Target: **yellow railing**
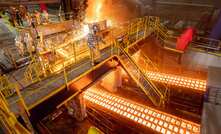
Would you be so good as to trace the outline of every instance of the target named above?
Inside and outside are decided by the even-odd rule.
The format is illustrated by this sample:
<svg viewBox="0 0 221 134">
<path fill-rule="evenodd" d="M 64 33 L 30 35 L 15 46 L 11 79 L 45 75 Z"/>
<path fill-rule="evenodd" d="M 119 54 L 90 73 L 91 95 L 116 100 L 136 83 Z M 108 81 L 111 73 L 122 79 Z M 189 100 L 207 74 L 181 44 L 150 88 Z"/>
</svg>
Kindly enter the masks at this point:
<svg viewBox="0 0 221 134">
<path fill-rule="evenodd" d="M 25 73 L 25 78 L 31 83 L 37 82 L 44 79 L 46 77 L 54 75 L 56 73 L 64 72 L 62 76 L 58 77 L 44 85 L 46 87 L 61 77 L 65 80 L 67 86 L 69 82 L 68 77 L 70 73 L 76 70 L 76 68 L 67 72 L 65 68 L 77 63 L 87 58 L 90 59 L 90 50 L 88 49 L 86 40 L 84 38 L 80 40 L 71 40 L 57 47 L 50 47 L 52 48 L 43 52 L 39 52 L 39 56 L 34 60 L 27 67 Z M 150 32 L 150 28 L 155 29 L 152 26 L 156 27 L 158 22 L 156 17 L 146 17 L 137 19 L 128 25 L 124 25 L 120 26 L 120 29 L 116 28 L 112 28 L 109 35 L 103 40 L 107 43 L 104 44 L 100 43 L 99 46 L 100 49 L 104 49 L 111 46 L 110 54 L 109 56 L 116 54 L 116 48 L 119 48 L 114 43 L 116 39 L 120 37 L 124 38 L 125 46 L 123 46 L 123 50 L 128 54 L 128 49 L 141 40 L 149 36 Z M 31 106 L 27 107 L 25 104 L 24 98 L 41 91 L 42 87 L 38 87 L 40 88 L 33 91 L 28 93 L 30 94 L 21 95 L 20 90 L 17 90 L 21 96 L 20 98 L 24 104 L 25 109 L 29 109 L 30 107 L 34 107 L 37 103 Z M 160 93 L 160 103 L 164 103 L 164 95 L 159 92 L 161 91 L 155 88 L 156 92 Z M 139 66 L 132 60 L 139 72 L 144 74 Z M 86 62 L 79 66 L 77 68 L 85 66 L 90 60 Z M 147 78 L 143 78 L 149 83 L 153 85 Z M 46 97 L 50 97 L 54 93 L 59 92 L 56 91 Z M 10 104 L 16 103 L 19 100 L 15 100 Z"/>
<path fill-rule="evenodd" d="M 1 81 L 0 82 L 1 85 L 0 90 L 0 99 L 1 103 L 0 107 L 1 109 L 1 106 L 8 111 L 5 112 L 10 112 L 9 105 L 9 103 L 8 98 L 16 94 L 18 96 L 18 100 L 16 102 L 20 108 L 20 112 L 22 113 L 24 118 L 25 118 L 25 122 L 27 126 L 31 131 L 32 129 L 32 127 L 29 121 L 28 117 L 30 114 L 28 109 L 26 105 L 20 90 L 19 91 L 18 85 L 15 84 L 17 83 L 14 83 L 10 82 L 6 76 L 4 75 L 0 77 Z M 23 125 L 22 127 L 20 124 L 17 124 L 17 128 L 18 127 L 22 129 Z"/>
<path fill-rule="evenodd" d="M 6 75 L 4 75 L 0 77 L 0 92 L 7 98 L 11 96 L 15 93 L 14 84 L 9 81 Z"/>
<path fill-rule="evenodd" d="M 159 72 L 159 67 L 150 60 L 146 55 L 141 52 L 140 53 L 139 60 L 143 62 L 140 64 L 138 60 L 137 63 L 138 64 L 145 75 L 147 77 L 148 81 L 152 82 L 156 87 L 162 95 L 163 97 L 161 98 L 165 101 L 168 101 L 165 99 L 168 99 L 170 90 L 169 85 L 167 84 L 162 83 L 160 88 L 157 84 L 154 84 L 150 78 L 149 80 L 148 73 L 148 72 L 152 71 L 157 72 Z"/>
<path fill-rule="evenodd" d="M 135 58 L 134 60 L 134 54 L 139 50 L 134 49 L 137 43 L 147 37 L 151 34 L 151 32 L 150 28 L 152 28 L 155 33 L 156 31 L 158 36 L 160 34 L 158 29 L 154 29 L 159 25 L 159 19 L 155 17 L 144 17 L 146 18 L 137 19 L 137 22 L 131 24 L 128 28 L 129 29 L 127 35 L 124 39 L 119 42 L 121 42 L 118 46 L 121 50 L 126 55 L 124 58 L 129 60 L 131 63 L 130 65 L 124 62 L 126 68 L 128 68 L 133 64 L 132 70 L 128 71 L 132 76 L 134 79 L 142 89 L 144 92 L 156 106 L 164 105 L 167 97 L 168 97 L 169 88 L 167 86 L 161 87 L 159 87 L 154 83 L 147 77 L 145 72 L 146 70 L 144 72 L 143 66 L 144 64 L 145 69 L 152 70 L 158 70 L 155 64 L 153 64 L 149 58 L 144 55 L 140 56 L 144 62 L 142 66 L 136 62 Z M 136 70 L 136 73 L 132 73 L 132 72 Z M 132 54 L 131 51 L 130 51 L 132 48 Z"/>
<path fill-rule="evenodd" d="M 88 49 L 86 40 L 84 38 L 80 40 L 72 40 L 68 41 L 63 44 L 58 46 L 58 47 L 55 46 L 50 49 L 43 52 L 39 52 L 39 56 L 37 57 L 38 59 L 32 58 L 34 59 L 26 69 L 25 74 L 25 79 L 32 83 L 40 81 L 42 77 L 46 77 L 62 71 L 64 67 L 77 63 L 86 58 L 90 58 L 90 50 Z M 131 46 L 133 46 L 130 44 L 135 44 L 141 40 L 149 35 L 148 33 L 149 27 L 158 25 L 154 23 L 158 22 L 156 17 L 144 17 L 146 18 L 141 18 L 134 20 L 131 24 L 127 25 L 123 25 L 119 31 L 118 27 L 110 30 L 111 35 L 110 35 L 103 40 L 107 43 L 105 44 L 100 43 L 99 46 L 100 50 L 111 46 L 117 37 L 121 36 L 125 36 L 126 40 L 126 45 L 124 48 L 125 52 Z M 115 52 L 110 52 L 113 53 Z"/>
<path fill-rule="evenodd" d="M 121 52 L 124 53 L 123 56 L 120 56 L 120 61 L 122 64 L 122 65 L 127 72 L 131 77 L 138 85 L 147 96 L 152 102 L 155 106 L 160 106 L 164 104 L 164 97 L 161 93 L 151 81 L 149 81 L 141 70 L 131 58 L 128 54 L 127 55 L 123 49 Z"/>
<path fill-rule="evenodd" d="M 4 133 L 21 134 L 31 134 L 27 129 L 18 122 L 15 116 L 10 110 L 7 102 L 2 93 L 1 91 L 0 94 L 0 126 L 1 126 Z"/>
<path fill-rule="evenodd" d="M 10 105 L 21 101 L 23 105 L 25 110 L 27 111 L 42 102 L 51 96 L 57 93 L 61 90 L 66 87 L 72 82 L 78 78 L 70 80 L 70 74 L 80 68 L 87 66 L 90 61 L 90 50 L 88 49 L 86 39 L 80 40 L 71 40 L 63 44 L 58 47 L 51 47 L 51 49 L 40 53 L 36 60 L 33 60 L 27 68 L 25 72 L 25 77 L 30 83 L 37 82 L 43 78 L 59 73 L 63 73 L 63 75 L 60 75 L 44 85 L 45 86 L 40 87 L 35 90 L 29 92 L 28 94 L 22 95 L 19 89 L 12 87 L 17 87 L 15 85 L 11 86 L 11 82 L 3 80 L 2 78 L 0 82 L 1 86 L 1 93 L 4 98 L 10 97 L 15 91 L 18 95 L 19 99 L 10 102 Z M 134 59 L 132 53 L 130 53 L 130 49 L 140 41 L 147 37 L 154 32 L 163 42 L 167 37 L 168 39 L 167 29 L 161 25 L 160 26 L 159 18 L 155 17 L 143 17 L 145 18 L 140 18 L 127 25 L 123 25 L 116 28 L 110 29 L 110 35 L 103 40 L 107 43 L 105 44 L 100 43 L 99 46 L 100 50 L 110 47 L 112 49 L 108 50 L 110 54 L 106 59 L 114 55 L 118 56 L 126 69 L 128 64 L 121 58 L 122 54 L 126 57 L 132 67 L 137 73 L 131 73 L 128 71 L 132 77 L 137 83 L 148 97 L 152 100 L 155 105 L 159 106 L 165 104 L 166 99 L 167 95 L 169 89 L 166 87 L 162 90 L 157 87 L 153 82 L 146 77 L 146 69 L 151 70 L 157 70 L 157 66 L 153 64 L 149 58 L 142 54 L 143 60 L 145 64 L 145 71 Z M 49 94 L 41 100 L 32 105 L 27 107 L 25 103 L 24 98 L 29 97 L 41 91 L 58 80 L 59 79 L 65 79 L 65 85 Z M 89 59 L 82 63 L 78 66 L 68 71 L 67 68 L 74 64 L 80 63 L 82 61 L 87 58 Z M 87 73 L 91 71 L 97 67 L 92 67 L 84 73 L 77 77 L 79 78 L 83 76 Z M 123 42 L 119 43 L 120 39 Z M 105 55 L 104 52 L 101 57 Z"/>
<path fill-rule="evenodd" d="M 4 133 L 11 134 L 31 134 L 31 132 L 30 132 L 23 126 L 18 122 L 16 118 L 13 114 L 14 113 L 8 113 L 4 110 L 1 107 L 0 110 L 0 124 Z"/>
<path fill-rule="evenodd" d="M 190 49 L 195 51 L 204 52 L 217 56 L 221 56 L 221 51 L 220 53 L 221 47 L 221 42 L 218 40 L 210 38 L 198 36 L 196 36 L 192 41 L 190 44 Z M 161 24 L 159 18 L 152 19 L 156 21 L 155 25 L 150 26 L 153 27 L 155 30 L 156 37 L 162 42 L 163 42 L 163 45 L 167 45 L 165 43 L 166 40 L 170 40 L 173 41 L 177 39 L 177 36 L 172 36 L 168 34 L 168 30 L 165 26 Z M 171 50 L 175 52 L 181 53 L 182 52 L 173 48 L 169 50 Z"/>
<path fill-rule="evenodd" d="M 39 63 L 41 62 L 36 60 L 38 59 L 33 59 L 27 67 L 24 73 L 25 79 L 27 82 L 34 83 L 40 81 L 42 76 L 44 76 L 45 72 L 44 73 L 44 68 L 43 68 L 41 63 Z"/>
</svg>

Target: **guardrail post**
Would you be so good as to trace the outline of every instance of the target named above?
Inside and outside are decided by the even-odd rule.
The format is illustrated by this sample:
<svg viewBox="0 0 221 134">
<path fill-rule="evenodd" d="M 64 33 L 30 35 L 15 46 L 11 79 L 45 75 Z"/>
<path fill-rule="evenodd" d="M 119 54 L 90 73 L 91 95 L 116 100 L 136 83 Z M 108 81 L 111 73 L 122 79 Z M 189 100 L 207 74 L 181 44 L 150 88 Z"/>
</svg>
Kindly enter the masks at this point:
<svg viewBox="0 0 221 134">
<path fill-rule="evenodd" d="M 21 93 L 18 87 L 16 86 L 18 85 L 15 85 L 15 89 L 17 94 L 18 94 L 19 98 L 19 100 L 18 104 L 20 109 L 21 115 L 21 116 L 23 119 L 29 130 L 33 133 L 34 133 L 34 130 L 32 125 L 29 119 L 30 113 L 23 97 L 21 94 Z"/>
<path fill-rule="evenodd" d="M 21 93 L 18 87 L 16 86 L 18 85 L 15 85 L 15 89 L 21 103 L 26 112 L 27 112 L 27 113 L 29 117 L 30 115 L 28 108 L 22 95 L 21 94 Z"/>
<path fill-rule="evenodd" d="M 91 64 L 94 65 L 94 54 L 92 49 L 94 48 L 89 48 L 91 61 Z"/>
<path fill-rule="evenodd" d="M 68 82 L 68 78 L 65 67 L 65 63 L 63 63 L 63 68 L 64 78 L 67 90 L 69 90 Z"/>
<path fill-rule="evenodd" d="M 19 101 L 21 102 L 17 102 L 20 104 L 18 104 L 20 108 L 20 115 L 23 120 L 25 123 L 29 131 L 31 131 L 32 134 L 34 134 L 34 130 L 32 125 L 29 119 L 30 114 L 31 113 L 27 112 L 28 111 L 24 109 L 23 106 L 23 102 Z"/>
<path fill-rule="evenodd" d="M 136 31 L 137 35 L 136 33 L 136 41 L 139 40 L 139 28 L 141 25 L 140 24 L 141 20 L 139 18 L 138 21 L 136 23 L 137 28 Z"/>
<path fill-rule="evenodd" d="M 148 20 L 147 17 L 145 17 L 144 24 L 144 33 L 143 38 L 146 38 L 148 30 L 147 32 L 148 25 L 147 20 Z"/>
<path fill-rule="evenodd" d="M 110 44 L 111 44 L 111 57 L 114 53 L 114 48 L 113 39 Z"/>
<path fill-rule="evenodd" d="M 76 58 L 76 51 L 75 44 L 74 42 L 72 46 L 74 56 L 74 60 L 75 64 L 77 59 Z"/>
</svg>

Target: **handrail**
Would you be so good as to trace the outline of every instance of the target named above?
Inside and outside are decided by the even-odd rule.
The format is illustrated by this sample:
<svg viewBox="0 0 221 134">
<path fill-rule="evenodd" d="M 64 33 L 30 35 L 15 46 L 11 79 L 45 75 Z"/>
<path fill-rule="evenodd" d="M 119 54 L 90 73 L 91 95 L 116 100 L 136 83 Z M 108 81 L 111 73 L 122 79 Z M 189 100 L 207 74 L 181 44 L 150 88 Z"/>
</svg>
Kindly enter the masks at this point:
<svg viewBox="0 0 221 134">
<path fill-rule="evenodd" d="M 207 51 L 210 49 L 211 50 L 212 50 L 212 52 L 208 52 L 209 54 L 213 54 L 217 56 L 220 56 L 220 54 L 215 53 L 217 52 L 213 52 L 213 51 L 217 51 L 220 52 L 221 48 L 221 41 L 219 40 L 214 39 L 206 37 L 198 36 L 196 36 L 190 44 L 191 45 L 191 49 L 194 50 L 199 49 L 199 50 L 203 49 Z M 170 36 L 169 37 L 167 28 L 158 22 L 155 28 L 156 28 L 157 33 L 161 35 L 160 38 L 158 35 L 158 37 L 161 41 L 165 43 L 166 40 L 170 38 L 175 38 L 176 40 L 177 36 Z"/>
<path fill-rule="evenodd" d="M 39 92 L 46 87 L 53 83 L 57 80 L 61 78 L 65 79 L 66 78 L 70 75 L 71 72 L 75 71 L 80 68 L 88 64 L 89 63 L 91 62 L 89 61 L 85 61 L 87 62 L 84 62 L 80 65 L 76 67 L 68 72 L 67 72 L 63 75 L 61 75 L 55 78 L 43 86 L 42 86 L 37 89 L 33 91 L 29 91 L 28 94 L 23 95 L 23 98 L 27 98 L 25 97 L 32 96 L 34 93 L 38 93 Z M 58 72 L 54 72 L 57 74 L 62 72 L 60 71 L 63 71 L 67 69 L 67 67 L 69 67 L 72 65 L 64 65 L 64 62 L 61 62 L 62 67 L 64 67 Z M 15 99 L 17 100 L 10 101 L 10 104 L 14 104 L 19 100 Z M 79 76 L 77 77 L 79 77 L 86 73 L 85 71 L 84 73 Z M 94 67 L 92 67 L 89 71 L 94 69 Z M 34 106 L 29 106 L 28 109 L 29 109 Z M 68 59 L 66 60 L 70 60 L 72 59 Z M 54 91 L 55 93 L 58 91 Z M 52 75 L 47 75 L 50 76 Z M 112 49 L 111 51 L 113 51 Z M 84 56 L 83 58 L 85 58 Z M 68 83 L 70 83 L 69 81 Z"/>
<path fill-rule="evenodd" d="M 141 52 L 141 55 L 143 56 L 139 56 L 143 59 L 141 60 L 145 62 L 145 65 L 151 64 L 151 65 L 154 70 L 154 71 L 159 72 L 159 67 L 158 69 L 157 65 L 154 64 L 146 55 Z M 163 84 L 160 85 L 162 85 L 164 89 L 162 89 L 166 91 L 163 93 L 164 98 L 169 96 L 167 96 L 167 95 L 170 89 L 169 88 L 168 84 L 161 83 Z M 145 75 L 147 75 L 147 71 L 149 70 L 146 69 L 141 69 L 143 70 Z"/>
<path fill-rule="evenodd" d="M 5 103 L 4 102 L 0 100 L 0 117 L 2 117 L 2 118 L 0 123 L 4 123 L 6 125 L 4 126 L 8 128 L 6 129 L 10 132 L 8 133 L 23 134 L 30 134 L 30 132 L 18 122 L 16 118 L 13 113 L 9 113 L 11 112 L 7 109 L 7 106 L 5 110 L 4 106 L 5 105 L 1 103 Z"/>
<path fill-rule="evenodd" d="M 162 37 L 164 38 L 159 38 L 163 41 L 168 37 L 167 30 L 164 26 L 162 29 L 161 25 L 158 20 L 157 17 L 145 17 L 147 18 L 143 18 L 135 20 L 131 25 L 124 26 L 124 29 L 119 34 L 126 37 L 127 38 L 132 37 L 136 39 L 131 40 L 127 40 L 126 45 L 124 46 L 120 46 L 120 44 L 116 44 L 116 37 L 120 35 L 117 35 L 115 35 L 111 34 L 112 38 L 107 41 L 111 42 L 107 44 L 103 44 L 101 47 L 105 48 L 111 46 L 113 50 L 114 49 L 120 50 L 120 53 L 118 53 L 118 57 L 119 57 L 121 64 L 122 62 L 125 69 L 126 67 L 123 60 L 121 56 L 126 56 L 126 57 L 136 70 L 143 79 L 145 81 L 139 81 L 140 79 L 134 77 L 136 77 L 137 76 L 133 76 L 132 72 L 128 72 L 130 76 L 134 79 L 144 92 L 156 106 L 159 106 L 165 103 L 167 95 L 167 91 L 170 89 L 165 88 L 166 91 L 162 93 L 151 80 L 149 80 L 142 69 L 131 56 L 128 50 L 130 48 L 139 41 L 145 38 L 150 35 L 147 35 L 148 28 L 152 28 L 156 34 L 164 36 Z M 61 65 L 62 67 L 60 71 L 65 71 L 67 66 L 73 65 L 73 63 L 76 63 L 80 61 L 86 57 L 89 57 L 89 49 L 86 47 L 82 49 L 79 49 L 83 43 L 79 44 L 77 44 L 75 40 L 71 40 L 68 44 L 61 47 L 55 48 L 53 48 L 52 52 L 57 53 L 59 48 L 60 49 L 64 50 L 66 46 L 67 47 L 73 47 L 73 53 L 63 60 L 57 64 L 53 64 L 56 66 L 57 65 Z M 19 95 L 19 100 L 11 101 L 10 105 L 16 103 L 21 99 L 25 108 L 28 112 L 29 107 L 34 107 L 34 105 L 27 107 L 24 102 L 24 97 L 30 96 L 41 91 L 43 88 L 51 84 L 60 78 L 67 79 L 69 74 L 77 69 L 85 65 L 91 61 L 87 61 L 86 63 L 83 63 L 79 66 L 69 72 L 65 73 L 62 75 L 52 80 L 43 86 L 34 91 L 30 91 L 29 93 L 25 95 L 21 95 L 20 90 L 16 89 L 16 91 Z M 39 65 L 41 71 L 45 71 L 49 68 L 45 67 L 46 63 L 42 61 L 41 56 L 41 54 L 37 63 L 37 61 L 33 61 L 28 68 L 26 69 L 30 71 L 30 72 L 26 74 L 31 74 L 31 68 Z M 153 89 L 151 93 L 157 95 L 159 101 L 155 101 L 153 97 L 150 97 L 150 93 L 148 92 L 148 88 L 149 88 Z M 53 75 L 59 73 L 54 71 L 51 71 L 50 75 L 46 75 L 45 78 Z M 147 60 L 143 60 L 148 63 L 148 57 L 143 57 Z M 5 86 L 5 84 L 1 90 L 9 86 L 9 85 Z M 112 32 L 117 29 L 112 29 Z M 142 82 L 147 82 L 144 84 L 140 82 Z M 88 46 L 85 43 L 84 46 Z M 52 93 L 58 93 L 56 92 L 58 91 L 54 92 Z M 113 52 L 111 51 L 111 53 L 115 53 Z M 39 73 L 41 72 L 36 72 Z M 82 73 L 81 76 L 83 75 Z"/>
<path fill-rule="evenodd" d="M 130 40 L 130 39 L 125 41 L 127 42 L 119 45 L 118 45 L 121 49 L 121 51 L 125 52 L 136 66 L 138 71 L 139 69 L 143 75 L 144 74 L 145 74 L 144 70 L 139 67 L 130 55 L 129 50 L 138 42 L 143 39 L 150 35 L 147 34 L 148 30 L 147 25 L 157 27 L 159 21 L 158 18 L 152 17 L 149 18 L 137 19 L 140 20 L 139 23 L 136 23 L 129 25 L 128 30 L 129 28 L 128 34 L 126 36 L 130 37 L 134 37 L 135 35 L 135 39 Z M 160 95 L 157 95 L 161 97 L 159 97 L 162 101 L 162 103 L 166 103 L 163 101 L 167 100 L 165 99 L 169 90 L 167 86 L 164 85 L 165 88 L 163 92 L 159 89 L 157 87 L 152 81 L 148 79 L 146 75 L 144 75 L 145 81 L 147 81 L 150 85 L 151 83 L 152 88 Z M 156 67 L 152 64 L 155 68 L 156 70 Z M 157 33 L 157 30 L 156 31 Z"/>
<path fill-rule="evenodd" d="M 29 65 L 27 67 L 24 73 L 24 74 L 26 81 L 31 81 L 31 83 L 34 83 L 40 80 L 41 79 L 40 77 L 43 73 L 41 69 L 42 69 L 41 66 L 40 62 L 39 62 L 34 59 L 33 59 Z"/>
<path fill-rule="evenodd" d="M 63 67 L 63 62 L 65 65 L 69 65 L 65 63 L 70 63 L 71 64 L 76 63 L 76 58 L 78 62 L 80 60 L 83 58 L 85 58 L 85 56 L 89 56 L 89 49 L 86 47 L 82 49 L 82 51 L 78 48 L 82 48 L 82 44 L 78 44 L 73 40 L 70 41 L 61 47 L 55 48 L 53 48 L 52 52 L 56 54 L 59 50 L 58 49 L 66 50 L 64 49 L 67 47 L 73 47 L 73 51 L 72 56 L 70 55 L 67 56 L 69 57 L 68 59 L 66 58 L 61 61 L 59 61 L 61 62 L 53 65 L 56 66 L 61 66 L 62 69 Z M 47 65 L 48 63 L 43 62 L 42 58 L 38 61 L 40 61 L 43 63 L 38 63 L 37 60 L 31 62 L 31 63 L 27 68 L 25 74 L 26 78 L 32 81 L 30 82 L 32 83 L 36 82 L 40 80 L 40 71 L 45 70 L 43 71 L 49 70 L 53 72 L 50 73 L 57 73 L 53 71 L 52 65 L 52 64 Z M 137 36 L 136 37 L 135 41 L 141 39 L 140 35 L 139 35 L 143 28 L 146 30 L 147 21 L 149 23 L 148 17 L 145 18 L 140 18 L 134 21 L 132 25 L 129 27 L 128 26 L 128 31 L 130 29 L 131 32 L 126 33 L 126 36 L 131 36 L 129 35 L 134 34 L 133 36 Z M 104 48 L 110 46 L 111 44 L 109 45 L 103 44 Z M 152 23 L 156 23 L 153 18 Z M 111 35 L 115 38 L 117 36 L 115 35 Z M 113 42 L 113 38 L 109 41 L 112 42 Z M 46 75 L 45 77 L 52 76 L 50 75 Z M 32 76 L 33 73 L 36 76 Z M 70 56 L 74 58 L 73 59 L 71 58 L 70 57 Z M 127 31 L 123 31 L 126 32 L 128 32 Z M 114 30 L 113 28 L 112 31 Z M 135 42 L 130 42 L 133 43 Z M 79 58 L 77 57 L 80 56 Z M 147 34 L 146 36 L 148 36 Z M 78 53 L 79 55 L 77 55 Z M 80 51 L 80 54 L 79 53 Z M 81 53 L 82 52 L 84 53 Z M 43 65 L 40 65 L 41 64 Z M 38 66 L 40 67 L 37 67 Z M 48 67 L 50 68 L 47 68 Z"/>
<path fill-rule="evenodd" d="M 139 83 L 141 82 L 138 80 L 136 80 L 136 79 L 130 71 L 127 71 L 130 75 L 136 82 L 141 88 L 144 92 L 149 98 L 153 103 L 154 105 L 159 106 L 163 104 L 164 104 L 165 98 L 165 97 L 159 90 L 155 85 L 154 83 L 149 80 L 142 70 L 130 56 L 120 45 L 117 45 L 120 50 L 120 52 L 122 52 L 124 56 L 126 56 L 130 63 L 134 64 L 133 65 L 136 69 L 136 71 L 140 72 L 139 75 L 142 75 L 146 83 L 147 81 L 148 85 L 155 93 L 156 93 L 160 100 L 158 103 L 155 99 L 154 101 L 153 95 L 152 97 L 149 91 L 146 91 L 151 89 L 145 89 L 148 88 L 148 87 L 146 87 Z M 127 70 L 127 67 L 124 68 Z M 121 59 L 123 63 L 124 63 L 122 59 Z"/>
<path fill-rule="evenodd" d="M 124 25 L 121 27 L 123 27 L 122 31 L 119 30 L 115 28 L 111 29 L 112 34 L 109 36 L 111 36 L 110 40 L 108 37 L 108 44 L 102 44 L 101 48 L 102 47 L 105 48 L 114 45 L 111 43 L 115 42 L 116 38 L 119 36 L 125 36 L 126 38 L 134 38 L 130 40 L 128 39 L 127 40 L 126 45 L 121 48 L 127 55 L 128 57 L 128 49 L 138 42 L 139 41 L 149 36 L 147 33 L 148 33 L 149 27 L 150 29 L 155 31 L 150 31 L 152 32 L 163 35 L 163 36 L 167 37 L 167 30 L 164 26 L 162 31 L 160 25 L 159 18 L 155 17 L 146 17 L 144 18 L 140 18 L 135 20 L 132 24 L 128 25 Z M 41 64 L 40 68 L 41 70 L 46 72 L 50 69 L 50 73 L 45 75 L 44 78 L 49 77 L 58 73 L 60 71 L 53 71 L 52 66 L 52 65 L 57 66 L 61 66 L 60 72 L 61 70 L 62 72 L 63 68 L 78 62 L 89 56 L 90 54 L 86 44 L 83 44 L 84 42 L 74 41 L 76 40 L 71 40 L 71 41 L 67 43 L 68 44 L 61 47 L 54 48 L 50 51 L 54 54 L 56 54 L 55 57 L 56 61 L 59 58 L 58 54 L 59 49 L 65 50 L 66 49 L 70 50 L 71 47 L 73 47 L 73 50 L 70 55 L 67 56 L 70 58 L 63 58 L 60 62 L 56 64 L 48 63 L 44 62 L 42 55 L 40 55 L 39 59 L 40 65 Z M 155 87 L 152 85 L 154 84 L 149 82 L 151 81 L 147 79 L 146 76 L 143 76 L 145 80 L 146 81 L 153 86 L 152 88 L 156 91 L 158 95 L 161 99 L 165 99 L 167 93 L 163 93 Z M 135 68 L 143 75 L 145 74 L 140 67 L 136 64 L 134 60 L 129 57 L 130 62 L 135 63 Z M 49 82 L 48 84 L 52 84 L 57 78 L 55 78 L 55 79 Z M 40 86 L 39 91 L 34 90 L 37 92 L 42 91 L 40 90 L 44 88 Z M 31 92 L 27 95 L 32 95 L 34 92 Z M 114 46 L 114 49 L 118 47 L 119 46 Z M 118 31 L 118 34 L 113 33 Z M 82 43 L 84 46 L 82 49 Z M 22 97 L 27 97 L 26 95 Z M 70 48 L 66 48 L 66 47 L 70 47 Z M 62 76 L 60 77 L 64 77 L 66 76 Z"/>
<path fill-rule="evenodd" d="M 138 67 L 140 66 L 136 64 L 136 63 L 130 55 L 131 54 L 127 53 L 124 49 L 123 51 L 123 47 L 122 49 L 120 46 L 118 46 L 121 52 L 123 52 L 125 56 L 127 56 L 130 61 L 134 64 L 138 71 L 139 69 L 140 73 L 141 71 L 143 75 L 144 73 L 140 67 Z M 149 79 L 145 77 L 148 82 L 153 86 L 153 88 L 157 89 L 157 87 L 149 80 L 147 80 Z M 161 96 L 162 95 L 160 91 L 158 92 L 160 95 Z"/>
<path fill-rule="evenodd" d="M 0 77 L 0 91 L 5 97 L 6 98 L 10 97 L 11 96 L 15 93 L 14 84 L 9 81 L 6 75 L 4 75 Z"/>
</svg>

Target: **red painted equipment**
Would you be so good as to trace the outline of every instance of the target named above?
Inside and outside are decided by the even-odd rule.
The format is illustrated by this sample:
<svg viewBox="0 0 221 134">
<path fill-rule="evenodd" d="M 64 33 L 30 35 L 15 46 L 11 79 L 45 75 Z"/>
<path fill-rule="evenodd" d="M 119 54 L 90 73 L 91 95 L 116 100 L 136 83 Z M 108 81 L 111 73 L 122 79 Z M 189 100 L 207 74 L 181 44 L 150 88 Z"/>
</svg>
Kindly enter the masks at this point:
<svg viewBox="0 0 221 134">
<path fill-rule="evenodd" d="M 185 30 L 183 34 L 179 37 L 178 36 L 176 47 L 177 50 L 185 51 L 189 44 L 192 40 L 195 32 L 193 31 L 195 31 L 194 28 L 187 28 L 189 29 Z"/>
<path fill-rule="evenodd" d="M 40 10 L 41 12 L 46 11 L 47 11 L 47 8 L 46 4 L 41 3 L 40 6 Z"/>
</svg>

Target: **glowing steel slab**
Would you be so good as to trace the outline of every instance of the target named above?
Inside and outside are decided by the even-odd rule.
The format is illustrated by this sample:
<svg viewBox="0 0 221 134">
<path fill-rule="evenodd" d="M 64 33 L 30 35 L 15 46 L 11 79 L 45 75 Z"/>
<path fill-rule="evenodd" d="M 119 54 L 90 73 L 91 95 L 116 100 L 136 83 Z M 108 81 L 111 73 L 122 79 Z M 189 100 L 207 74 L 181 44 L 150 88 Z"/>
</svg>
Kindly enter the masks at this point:
<svg viewBox="0 0 221 134">
<path fill-rule="evenodd" d="M 188 88 L 189 88 L 202 91 L 206 91 L 206 80 L 195 79 L 187 77 L 185 77 L 169 74 L 162 73 L 156 72 L 152 72 L 148 71 L 146 74 L 148 78 L 154 81 L 155 81 L 168 84 L 172 85 L 177 86 Z"/>
<path fill-rule="evenodd" d="M 91 88 L 84 92 L 84 99 L 96 105 L 102 106 L 104 108 L 110 110 L 110 111 L 127 118 L 146 127 L 158 132 L 165 134 L 179 133 L 182 134 L 199 134 L 200 132 L 200 125 L 177 117 L 157 110 L 137 103 L 127 99 L 122 98 L 107 92 L 103 91 L 96 90 L 95 88 Z"/>
</svg>

